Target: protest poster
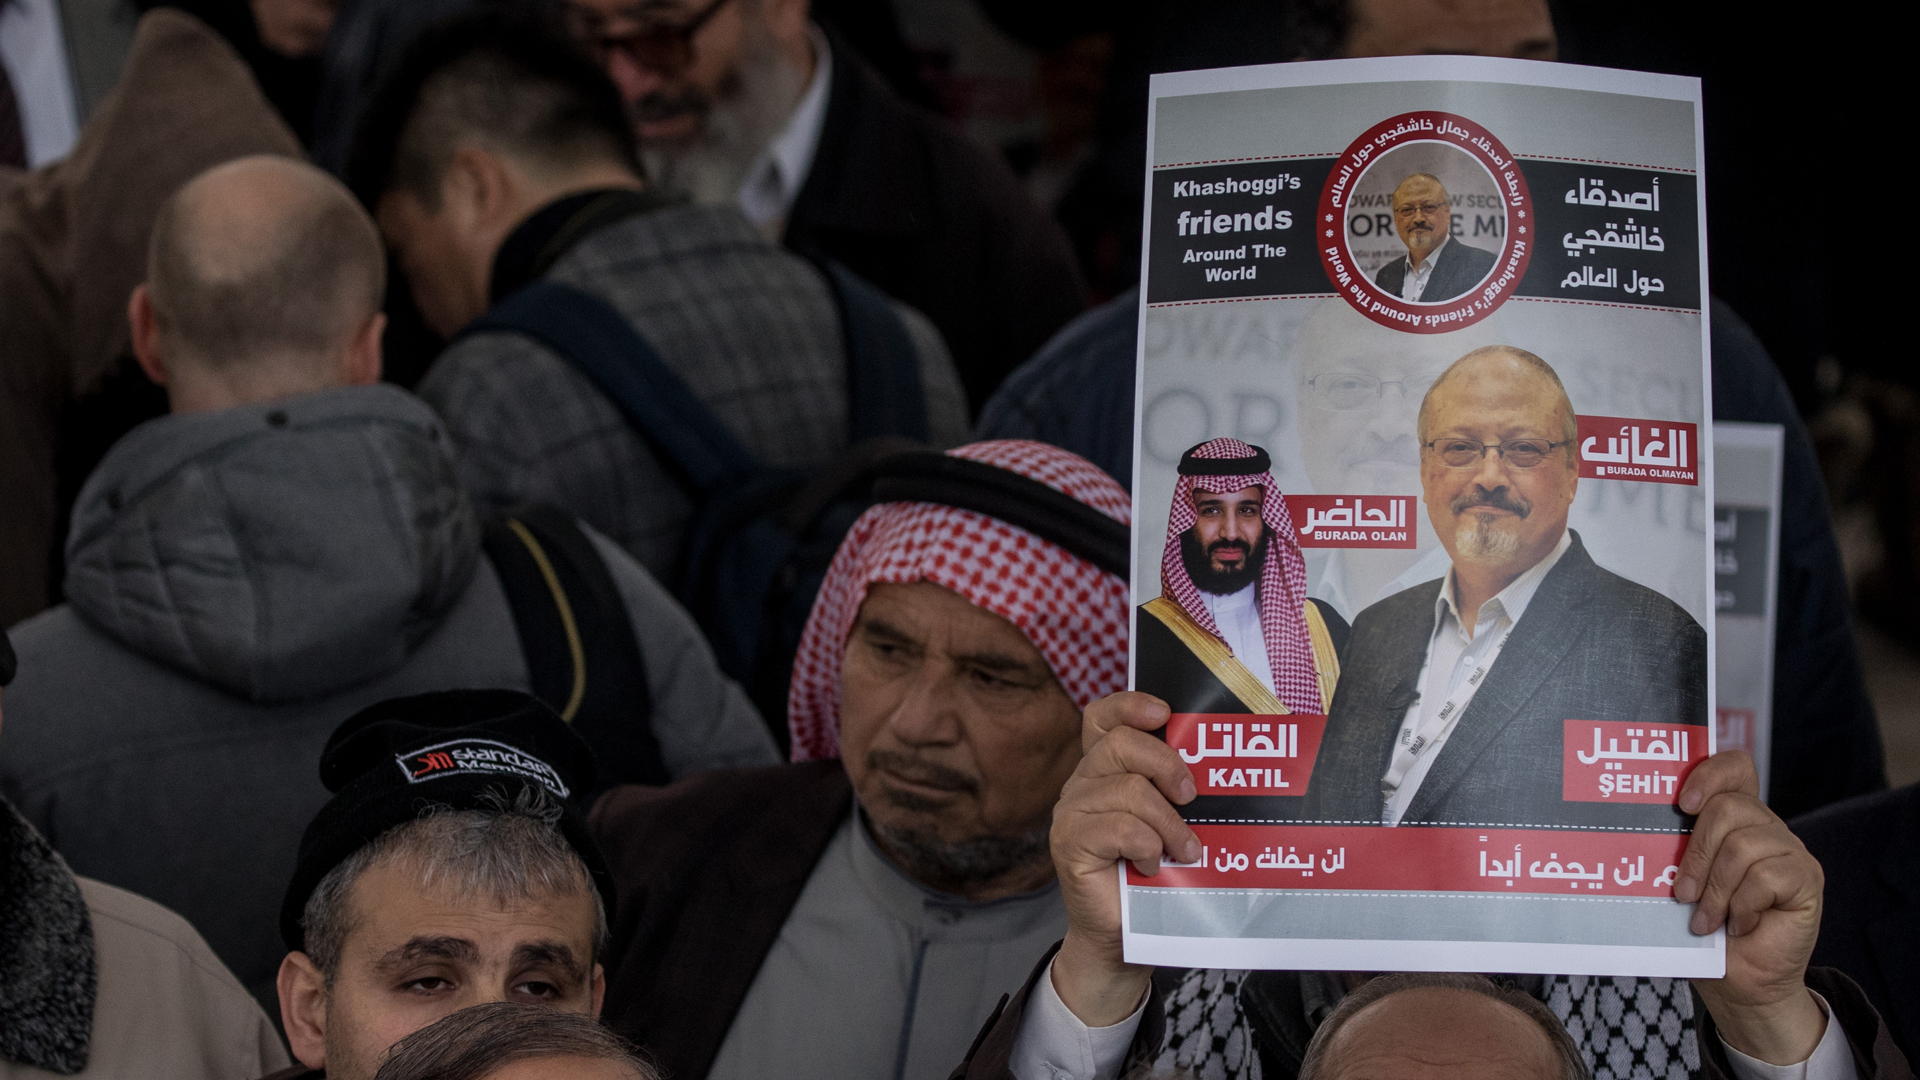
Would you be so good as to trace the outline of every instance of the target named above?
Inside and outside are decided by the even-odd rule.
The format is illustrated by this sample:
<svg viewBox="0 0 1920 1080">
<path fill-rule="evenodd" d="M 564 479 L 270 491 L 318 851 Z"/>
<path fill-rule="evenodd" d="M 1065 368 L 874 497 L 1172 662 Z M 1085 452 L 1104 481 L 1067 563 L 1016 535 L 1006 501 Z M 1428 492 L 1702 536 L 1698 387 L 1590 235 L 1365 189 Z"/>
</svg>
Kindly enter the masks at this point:
<svg viewBox="0 0 1920 1080">
<path fill-rule="evenodd" d="M 1713 468 L 1698 83 L 1692 79 L 1483 58 L 1402 56 L 1154 75 L 1151 88 L 1136 428 L 1131 684 L 1172 706 L 1165 737 L 1187 763 L 1200 795 L 1181 811 L 1206 848 L 1199 863 L 1119 871 L 1127 959 L 1183 967 L 1481 971 L 1715 977 L 1724 971 L 1724 938 L 1692 935 L 1671 886 L 1691 823 L 1675 805 L 1686 774 L 1713 751 Z"/>
<path fill-rule="evenodd" d="M 1715 495 L 1714 514 L 1715 585 L 1716 750 L 1743 750 L 1755 759 L 1763 802 L 1769 793 L 1771 713 L 1775 653 L 1780 520 L 1785 428 L 1777 424 L 1716 422 L 1713 427 Z"/>
</svg>

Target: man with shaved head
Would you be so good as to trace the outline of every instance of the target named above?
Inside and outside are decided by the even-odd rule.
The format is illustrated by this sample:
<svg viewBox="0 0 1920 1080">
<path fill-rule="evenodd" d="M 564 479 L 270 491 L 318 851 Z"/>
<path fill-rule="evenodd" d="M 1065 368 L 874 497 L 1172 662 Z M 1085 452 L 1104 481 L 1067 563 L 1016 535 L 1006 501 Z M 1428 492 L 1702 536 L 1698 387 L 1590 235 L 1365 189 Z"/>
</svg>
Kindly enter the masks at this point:
<svg viewBox="0 0 1920 1080">
<path fill-rule="evenodd" d="M 777 755 L 752 705 L 723 675 L 692 621 L 638 564 L 610 541 L 558 514 L 522 515 L 538 529 L 568 530 L 573 545 L 541 548 L 558 573 L 605 575 L 571 601 L 581 660 L 557 626 L 546 637 L 522 612 L 553 612 L 552 591 L 505 522 L 484 531 L 459 484 L 446 428 L 425 403 L 379 380 L 385 255 L 373 223 L 340 182 L 291 158 L 250 157 L 219 166 L 188 182 L 156 217 L 146 278 L 128 302 L 132 344 L 142 368 L 165 388 L 173 413 L 139 426 L 110 451 L 79 496 L 67 549 L 66 603 L 13 628 L 22 663 L 9 697 L 0 790 L 79 872 L 156 899 L 192 920 L 247 987 L 272 1009 L 275 973 L 286 950 L 272 920 L 301 830 L 327 796 L 312 768 L 329 731 L 347 714 L 383 698 L 463 687 L 537 689 L 606 754 L 605 775 L 662 782 L 700 768 L 770 764 Z M 629 666 L 602 666 L 610 651 L 633 650 Z M 558 653 L 565 670 L 537 660 Z"/>
<path fill-rule="evenodd" d="M 1418 172 L 1403 179 L 1392 192 L 1390 203 L 1396 232 L 1409 252 L 1404 258 L 1390 261 L 1377 271 L 1374 284 L 1408 302 L 1436 303 L 1460 297 L 1485 278 L 1497 259 L 1495 254 L 1451 238 L 1453 200 L 1438 177 Z"/>
<path fill-rule="evenodd" d="M 289 159 L 258 155 L 217 166 L 186 184 L 157 217 L 150 248 L 148 281 L 135 288 L 128 307 L 136 358 L 154 381 L 167 387 L 173 412 L 188 413 L 228 408 L 242 403 L 378 381 L 386 265 L 377 231 L 348 193 L 325 173 Z"/>
<path fill-rule="evenodd" d="M 1693 617 L 1667 597 L 1598 566 L 1567 522 L 1578 484 L 1575 411 L 1559 378 L 1547 361 L 1521 349 L 1496 344 L 1470 352 L 1448 368 L 1425 393 L 1415 426 L 1428 520 L 1452 562 L 1445 576 L 1394 594 L 1358 614 L 1308 797 L 1309 811 L 1322 819 L 1407 824 L 1519 823 L 1670 830 L 1681 826 L 1678 808 L 1668 804 L 1565 801 L 1559 762 L 1566 720 L 1639 722 L 1657 728 L 1706 722 L 1707 653 L 1705 633 Z"/>
</svg>

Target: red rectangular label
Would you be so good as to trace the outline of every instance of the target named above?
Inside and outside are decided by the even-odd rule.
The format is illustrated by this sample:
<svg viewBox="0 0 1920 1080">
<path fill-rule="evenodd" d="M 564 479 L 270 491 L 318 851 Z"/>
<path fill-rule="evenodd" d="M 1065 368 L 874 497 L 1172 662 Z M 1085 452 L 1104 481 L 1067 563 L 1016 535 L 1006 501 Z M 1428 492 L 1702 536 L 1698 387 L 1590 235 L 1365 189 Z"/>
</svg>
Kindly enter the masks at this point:
<svg viewBox="0 0 1920 1080">
<path fill-rule="evenodd" d="M 1285 501 L 1301 548 L 1369 548 L 1414 549 L 1417 542 L 1416 496 L 1287 495 Z"/>
<path fill-rule="evenodd" d="M 1326 718 L 1320 715 L 1174 714 L 1166 726 L 1166 738 L 1189 767 L 1200 795 L 1304 795 L 1325 728 Z"/>
<path fill-rule="evenodd" d="M 1754 752 L 1754 743 L 1756 716 L 1754 709 L 1721 707 L 1716 710 L 1716 746 L 1719 751 L 1739 750 L 1750 755 Z"/>
<path fill-rule="evenodd" d="M 1677 865 L 1689 839 L 1686 834 L 1666 833 L 1405 826 L 1289 825 L 1196 825 L 1191 826 L 1204 847 L 1201 861 L 1189 864 L 1163 863 L 1159 874 L 1148 878 L 1127 866 L 1125 882 L 1130 885 L 1163 888 L 1229 888 L 1395 890 L 1671 897 Z"/>
<path fill-rule="evenodd" d="M 1566 720 L 1564 724 L 1563 765 L 1563 801 L 1676 804 L 1680 788 L 1691 769 L 1709 755 L 1709 732 L 1706 726 L 1681 725 L 1649 726 L 1637 723 Z"/>
<path fill-rule="evenodd" d="M 1690 423 L 1583 415 L 1576 418 L 1579 475 L 1584 478 L 1620 479 L 1687 485 L 1698 485 L 1698 426 Z"/>
</svg>

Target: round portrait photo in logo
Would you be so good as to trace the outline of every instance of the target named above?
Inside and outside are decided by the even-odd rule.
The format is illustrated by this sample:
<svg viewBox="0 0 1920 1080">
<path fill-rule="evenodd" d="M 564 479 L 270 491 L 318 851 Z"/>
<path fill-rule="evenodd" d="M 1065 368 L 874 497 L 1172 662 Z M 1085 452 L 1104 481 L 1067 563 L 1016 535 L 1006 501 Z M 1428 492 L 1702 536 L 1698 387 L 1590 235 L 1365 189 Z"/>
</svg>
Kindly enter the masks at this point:
<svg viewBox="0 0 1920 1080">
<path fill-rule="evenodd" d="M 1383 120 L 1350 145 L 1336 162 L 1320 201 L 1315 237 L 1327 275 L 1341 296 L 1375 322 L 1411 333 L 1442 333 L 1470 325 L 1488 316 L 1512 295 L 1527 267 L 1532 246 L 1534 217 L 1524 176 L 1504 145 L 1483 127 L 1457 114 L 1422 110 Z"/>
</svg>

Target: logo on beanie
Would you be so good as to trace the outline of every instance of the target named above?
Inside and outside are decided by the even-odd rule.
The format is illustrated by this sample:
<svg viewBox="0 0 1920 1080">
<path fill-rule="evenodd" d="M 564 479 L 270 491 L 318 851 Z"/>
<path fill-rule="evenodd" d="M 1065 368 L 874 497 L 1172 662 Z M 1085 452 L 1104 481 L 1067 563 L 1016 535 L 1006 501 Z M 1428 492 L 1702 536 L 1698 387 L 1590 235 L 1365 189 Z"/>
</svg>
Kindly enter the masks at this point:
<svg viewBox="0 0 1920 1080">
<path fill-rule="evenodd" d="M 515 776 L 541 784 L 562 798 L 570 797 L 570 792 L 556 770 L 545 762 L 511 745 L 491 740 L 470 738 L 451 741 L 417 749 L 394 758 L 409 783 L 419 783 L 450 776 L 480 774 L 497 774 Z"/>
</svg>

